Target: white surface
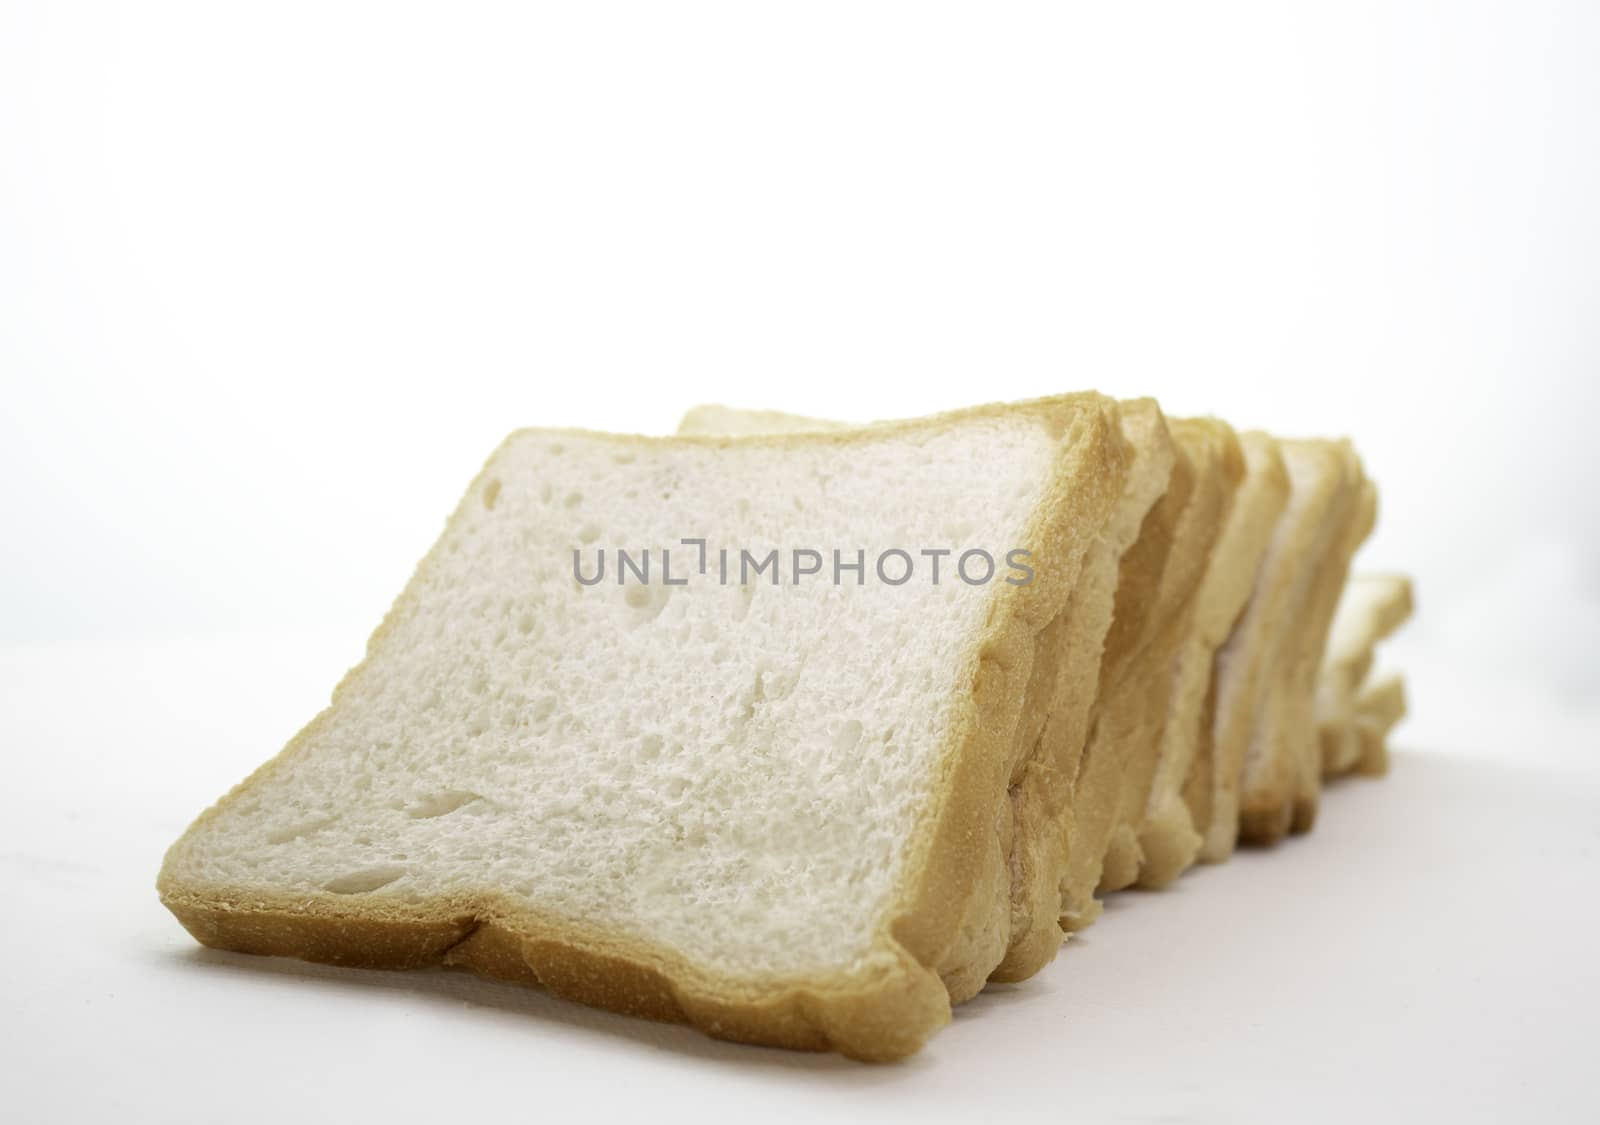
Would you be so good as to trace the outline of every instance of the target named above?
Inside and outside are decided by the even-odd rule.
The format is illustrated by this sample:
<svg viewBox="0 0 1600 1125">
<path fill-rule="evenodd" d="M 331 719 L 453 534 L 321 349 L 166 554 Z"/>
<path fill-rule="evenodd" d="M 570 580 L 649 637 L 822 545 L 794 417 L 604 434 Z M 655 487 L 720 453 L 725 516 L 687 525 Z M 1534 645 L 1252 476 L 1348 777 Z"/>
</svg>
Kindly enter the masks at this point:
<svg viewBox="0 0 1600 1125">
<path fill-rule="evenodd" d="M 1600 741 L 1600 505 L 1596 505 L 1600 265 L 1600 5 L 1585 2 L 1067 5 L 809 4 L 190 4 L 0 1 L 0 735 L 13 806 L 1 823 L 7 1093 L 35 1119 L 209 1117 L 219 1100 L 244 1116 L 336 1117 L 364 1098 L 416 1115 L 514 1113 L 534 1095 L 569 1119 L 626 1103 L 658 1116 L 743 1103 L 768 1114 L 1033 1110 L 1090 1116 L 1441 1116 L 1595 1118 L 1579 1048 L 1595 1041 L 1593 760 Z M 885 1071 L 727 1047 L 451 977 L 367 978 L 197 954 L 153 898 L 158 855 L 191 816 L 268 755 L 322 704 L 488 450 L 515 425 L 667 430 L 692 401 L 718 400 L 837 416 L 882 416 L 1089 386 L 1287 433 L 1351 432 L 1383 490 L 1379 529 L 1357 563 L 1415 575 L 1420 615 L 1383 656 L 1407 671 L 1414 712 L 1394 779 L 1340 789 L 1315 837 L 1128 901 L 1035 983 L 979 1001 L 910 1066 Z"/>
</svg>

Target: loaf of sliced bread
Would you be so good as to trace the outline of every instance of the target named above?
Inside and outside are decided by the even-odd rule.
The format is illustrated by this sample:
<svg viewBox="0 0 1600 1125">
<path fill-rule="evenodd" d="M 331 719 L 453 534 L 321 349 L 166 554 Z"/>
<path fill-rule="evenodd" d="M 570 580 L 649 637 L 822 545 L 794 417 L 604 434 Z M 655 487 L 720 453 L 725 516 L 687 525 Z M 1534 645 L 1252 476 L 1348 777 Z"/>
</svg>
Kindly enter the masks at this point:
<svg viewBox="0 0 1600 1125">
<path fill-rule="evenodd" d="M 1037 652 L 1125 491 L 1124 445 L 1114 404 L 1088 394 L 848 431 L 747 439 L 622 437 L 569 431 L 519 431 L 491 457 L 331 702 L 284 750 L 197 820 L 168 853 L 158 883 L 163 901 L 199 941 L 221 948 L 374 968 L 455 964 L 619 1011 L 690 1023 L 721 1037 L 884 1059 L 908 1055 L 948 1018 L 953 982 L 987 977 L 1008 945 L 1011 794 Z M 895 548 L 922 564 L 921 550 L 1028 552 L 1031 581 L 952 579 L 893 584 L 873 562 Z M 864 556 L 862 571 L 801 577 L 800 549 Z M 719 580 L 722 550 L 761 561 L 777 551 L 777 572 Z"/>
</svg>

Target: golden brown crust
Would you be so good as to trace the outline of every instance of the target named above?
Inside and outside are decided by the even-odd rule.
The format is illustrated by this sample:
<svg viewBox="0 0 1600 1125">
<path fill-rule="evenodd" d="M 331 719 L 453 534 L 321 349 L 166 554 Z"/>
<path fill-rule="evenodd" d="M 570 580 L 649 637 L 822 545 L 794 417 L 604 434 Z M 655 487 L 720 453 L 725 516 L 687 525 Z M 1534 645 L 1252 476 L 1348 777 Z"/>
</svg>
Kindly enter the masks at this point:
<svg viewBox="0 0 1600 1125">
<path fill-rule="evenodd" d="M 1100 882 L 1122 799 L 1125 747 L 1138 744 L 1148 733 L 1143 726 L 1157 721 L 1143 709 L 1148 705 L 1145 693 L 1154 678 L 1150 650 L 1160 635 L 1158 615 L 1162 582 L 1181 518 L 1197 483 L 1193 463 L 1172 439 L 1172 465 L 1165 492 L 1141 522 L 1138 537 L 1119 562 L 1113 619 L 1105 640 L 1090 731 L 1075 777 L 1061 886 L 1060 925 L 1071 932 L 1083 928 L 1099 916 L 1100 907 L 1093 895 Z"/>
<path fill-rule="evenodd" d="M 1305 495 L 1292 495 L 1285 540 L 1275 544 L 1271 569 L 1264 572 L 1244 617 L 1219 658 L 1219 676 L 1228 665 L 1228 681 L 1218 681 L 1213 736 L 1218 768 L 1210 830 L 1201 851 L 1206 862 L 1220 862 L 1229 858 L 1239 841 L 1282 837 L 1287 831 L 1283 795 L 1289 786 L 1286 758 L 1274 745 L 1275 710 L 1282 705 L 1282 650 L 1288 645 L 1298 575 L 1315 555 L 1330 508 L 1339 494 L 1338 478 L 1324 474 Z M 1259 435 L 1277 446 L 1276 439 Z"/>
<path fill-rule="evenodd" d="M 1139 840 L 1158 765 L 1178 654 L 1191 626 L 1202 581 L 1214 547 L 1229 514 L 1244 468 L 1242 452 L 1231 428 L 1212 419 L 1178 419 L 1170 422 L 1171 432 L 1192 473 L 1191 494 L 1173 529 L 1169 556 L 1162 570 L 1154 608 L 1155 630 L 1133 673 L 1136 710 L 1122 717 L 1122 780 L 1116 820 L 1098 889 L 1106 893 L 1134 884 L 1144 859 Z"/>
<path fill-rule="evenodd" d="M 1347 580 L 1353 555 L 1373 530 L 1376 518 L 1376 489 L 1366 478 L 1352 447 L 1345 443 L 1353 477 L 1359 482 L 1349 518 L 1334 549 L 1319 574 L 1294 681 L 1292 738 L 1296 753 L 1296 785 L 1291 832 L 1310 832 L 1318 812 L 1322 775 L 1322 755 L 1315 714 L 1316 684 L 1338 600 Z"/>
<path fill-rule="evenodd" d="M 285 896 L 266 891 L 201 885 L 181 878 L 179 867 L 185 844 L 227 804 L 288 761 L 314 735 L 327 712 L 314 719 L 280 753 L 203 814 L 168 853 L 157 885 L 164 902 L 199 942 L 219 948 L 365 967 L 406 968 L 447 962 L 506 979 L 534 982 L 580 1002 L 657 1019 L 681 1020 L 719 1037 L 802 1048 L 825 1048 L 876 1062 L 907 1056 L 948 1019 L 950 998 L 939 976 L 960 973 L 978 950 L 963 946 L 962 923 L 997 859 L 1005 871 L 998 825 L 1016 755 L 1013 748 L 1038 635 L 1063 608 L 1088 542 L 1078 530 L 1101 526 L 1120 487 L 1114 408 L 1098 395 L 1076 395 L 1012 406 L 999 405 L 871 429 L 873 439 L 1005 412 L 1027 412 L 1059 439 L 1062 460 L 1024 538 L 1039 558 L 1057 559 L 1028 585 L 998 588 L 986 632 L 974 645 L 962 677 L 969 684 L 931 800 L 908 845 L 905 870 L 912 878 L 887 910 L 871 956 L 834 975 L 794 982 L 732 980 L 666 951 L 530 914 L 491 892 L 412 906 L 377 898 L 355 903 L 343 895 Z M 792 437 L 625 439 L 638 442 L 854 442 L 867 431 Z M 370 655 L 408 606 L 409 585 L 367 644 Z M 481 472 L 462 504 L 474 501 L 483 476 Z M 336 706 L 348 677 L 333 694 Z"/>
<path fill-rule="evenodd" d="M 1201 847 L 1196 859 L 1201 862 L 1208 862 L 1207 841 L 1211 834 L 1211 824 L 1217 808 L 1218 791 L 1222 783 L 1218 776 L 1223 767 L 1216 754 L 1215 732 L 1218 689 L 1217 676 L 1214 669 L 1202 707 L 1194 764 L 1184 789 L 1183 796 L 1196 830 L 1201 838 Z"/>
<path fill-rule="evenodd" d="M 1379 776 L 1387 772 L 1389 765 L 1387 734 L 1406 715 L 1407 703 L 1403 679 L 1396 674 L 1368 686 L 1357 700 L 1355 726 L 1360 744 L 1360 756 L 1353 772 L 1368 776 Z"/>
<path fill-rule="evenodd" d="M 982 776 L 952 783 L 953 789 L 998 795 L 989 810 L 987 828 L 952 820 L 949 852 L 980 863 L 973 876 L 977 893 L 969 892 L 952 947 L 936 963 L 954 1004 L 976 995 L 1011 945 L 1011 852 L 1017 838 L 1009 786 L 1037 741 L 1028 735 L 1044 723 L 1040 711 L 1049 699 L 1044 689 L 1054 681 L 1060 635 L 1048 630 L 1061 614 L 1077 581 L 1091 538 L 1105 522 L 1122 490 L 1126 469 L 1125 451 L 1115 427 L 1115 405 L 1099 396 L 1071 396 L 1091 399 L 1103 408 L 1077 423 L 1085 432 L 1067 439 L 1070 460 L 1055 474 L 1044 510 L 1053 514 L 1051 523 L 1035 541 L 1035 558 L 1053 560 L 1027 588 L 1029 613 L 1015 613 L 1009 634 L 998 632 L 984 651 L 985 666 L 975 695 L 993 698 L 987 712 L 996 716 L 998 725 L 987 735 L 996 744 L 1010 747 L 1005 755 L 971 756 Z M 929 916 L 949 901 L 951 887 L 936 878 L 920 907 Z M 1044 663 L 1036 677 L 1033 665 L 1037 655 Z M 907 941 L 898 928 L 895 937 Z"/>
<path fill-rule="evenodd" d="M 1048 700 L 1046 719 L 1023 777 L 1012 789 L 1017 838 L 1012 850 L 1011 946 L 990 977 L 998 981 L 1020 981 L 1034 974 L 1054 957 L 1064 937 L 1059 926 L 1059 889 L 1072 784 L 1093 698 L 1103 629 L 1084 628 L 1085 616 L 1097 612 L 1089 603 L 1103 596 L 1089 587 L 1101 587 L 1107 606 L 1103 615 L 1109 625 L 1110 586 L 1115 576 L 1115 555 L 1103 544 L 1096 544 L 1091 554 L 1107 556 L 1086 561 L 1084 575 L 1067 608 L 1051 629 L 1059 633 L 1066 649 Z"/>
<path fill-rule="evenodd" d="M 1180 637 L 1169 675 L 1167 719 L 1150 766 L 1151 783 L 1138 832 L 1137 885 L 1150 889 L 1165 887 L 1192 864 L 1202 843 L 1181 790 L 1193 764 L 1205 689 L 1209 683 L 1212 658 L 1227 631 L 1221 621 L 1235 617 L 1248 587 L 1240 572 L 1253 573 L 1276 513 L 1267 509 L 1269 499 L 1253 481 L 1247 489 L 1245 451 L 1233 429 L 1217 419 L 1192 419 L 1179 428 L 1180 438 L 1203 450 L 1214 501 L 1210 511 L 1191 504 L 1190 519 L 1199 519 L 1210 542 L 1203 554 L 1188 611 L 1189 622 Z"/>
<path fill-rule="evenodd" d="M 1294 732 L 1301 715 L 1296 682 L 1312 629 L 1309 623 L 1318 577 L 1349 519 L 1356 492 L 1346 443 L 1320 440 L 1280 441 L 1285 457 L 1292 455 L 1322 463 L 1304 496 L 1292 497 L 1291 504 L 1298 508 L 1293 543 L 1289 545 L 1268 635 L 1267 671 L 1259 709 L 1253 716 L 1242 712 L 1230 716 L 1250 748 L 1244 761 L 1238 818 L 1238 840 L 1255 845 L 1273 845 L 1291 832 L 1300 756 Z"/>
<path fill-rule="evenodd" d="M 1061 946 L 1061 889 L 1074 801 L 1074 784 L 1085 745 L 1099 677 L 1104 639 L 1111 625 L 1119 563 L 1149 508 L 1165 489 L 1174 456 L 1164 417 L 1152 398 L 1120 403 L 1120 424 L 1130 458 L 1135 459 L 1110 526 L 1091 547 L 1066 607 L 1051 628 L 1061 631 L 1064 650 L 1049 698 L 1046 718 L 1024 770 L 1013 786 L 1017 839 L 1012 851 L 1011 947 L 990 978 L 1005 982 L 1025 979 L 1049 963 Z"/>
<path fill-rule="evenodd" d="M 690 1024 L 717 1038 L 811 1050 L 835 1049 L 868 1061 L 888 1061 L 916 1051 L 928 1031 L 948 1020 L 948 1001 L 941 986 L 919 965 L 887 962 L 854 988 L 800 983 L 738 994 L 708 980 L 693 966 L 660 951 L 619 941 L 614 935 L 588 934 L 517 913 L 492 895 L 426 908 L 357 914 L 349 906 L 317 900 L 240 900 L 227 891 L 197 889 L 164 893 L 163 901 L 195 938 L 207 946 L 244 953 L 283 956 L 355 968 L 407 969 L 450 964 L 509 982 L 541 986 L 557 996 L 628 1015 Z"/>
<path fill-rule="evenodd" d="M 1265 433 L 1252 432 L 1239 435 L 1249 468 L 1248 486 L 1255 499 L 1246 501 L 1266 526 L 1255 529 L 1260 542 L 1247 581 L 1246 599 L 1210 664 L 1210 680 L 1196 737 L 1194 762 L 1182 793 L 1194 827 L 1201 838 L 1200 861 L 1219 862 L 1231 855 L 1238 828 L 1237 807 L 1244 753 L 1251 726 L 1237 723 L 1225 729 L 1218 716 L 1220 684 L 1224 659 L 1243 661 L 1233 672 L 1238 682 L 1230 692 L 1230 703 L 1252 717 L 1257 712 L 1270 649 L 1264 642 L 1269 618 L 1252 620 L 1249 605 L 1264 585 L 1273 579 L 1264 572 L 1265 558 L 1275 530 L 1289 503 L 1290 482 L 1277 441 Z M 1216 825 L 1218 816 L 1226 820 L 1226 825 Z M 1228 658 L 1221 654 L 1232 645 Z"/>
</svg>

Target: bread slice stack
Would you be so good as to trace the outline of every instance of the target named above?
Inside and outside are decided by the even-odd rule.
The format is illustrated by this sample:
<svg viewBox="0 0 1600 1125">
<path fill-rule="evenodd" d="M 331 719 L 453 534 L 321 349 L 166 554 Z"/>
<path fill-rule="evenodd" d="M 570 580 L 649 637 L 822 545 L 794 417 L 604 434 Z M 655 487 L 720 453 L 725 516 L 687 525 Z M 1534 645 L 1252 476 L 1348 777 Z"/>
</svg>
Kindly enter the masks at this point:
<svg viewBox="0 0 1600 1125">
<path fill-rule="evenodd" d="M 330 703 L 281 753 L 203 814 L 169 851 L 157 884 L 164 902 L 199 941 L 218 948 L 366 967 L 459 966 L 625 1013 L 689 1023 L 723 1038 L 887 1060 L 909 1055 L 989 980 L 1021 980 L 1038 971 L 1113 889 L 1165 886 L 1192 864 L 1312 827 L 1323 776 L 1382 769 L 1384 735 L 1404 711 L 1397 679 L 1368 683 L 1373 646 L 1410 612 L 1390 578 L 1346 584 L 1351 556 L 1373 526 L 1375 493 L 1348 443 L 1280 441 L 1208 419 L 1167 419 L 1153 401 L 1076 394 L 864 427 L 708 406 L 691 411 L 673 438 L 533 430 L 515 432 L 491 457 Z"/>
</svg>

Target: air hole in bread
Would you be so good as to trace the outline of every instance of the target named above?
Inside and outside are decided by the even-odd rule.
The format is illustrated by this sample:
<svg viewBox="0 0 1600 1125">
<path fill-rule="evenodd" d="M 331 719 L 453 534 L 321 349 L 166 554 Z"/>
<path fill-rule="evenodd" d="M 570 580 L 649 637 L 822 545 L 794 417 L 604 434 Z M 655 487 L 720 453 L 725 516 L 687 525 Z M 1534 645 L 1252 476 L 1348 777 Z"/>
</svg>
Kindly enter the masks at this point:
<svg viewBox="0 0 1600 1125">
<path fill-rule="evenodd" d="M 486 510 L 493 510 L 500 494 L 503 482 L 496 478 L 488 481 L 484 487 L 482 495 L 482 502 Z"/>
<path fill-rule="evenodd" d="M 568 508 L 574 508 L 579 506 L 583 500 L 583 496 L 581 492 L 573 491 L 566 496 L 564 500 L 564 505 Z"/>
<path fill-rule="evenodd" d="M 283 844 L 307 835 L 333 824 L 336 818 L 328 815 L 296 823 L 274 831 L 269 834 L 267 839 L 270 844 Z"/>
<path fill-rule="evenodd" d="M 427 819 L 448 815 L 471 803 L 482 799 L 480 794 L 464 790 L 448 790 L 422 797 L 406 809 L 407 815 L 414 819 Z"/>
<path fill-rule="evenodd" d="M 398 880 L 407 873 L 403 867 L 388 865 L 344 874 L 324 884 L 324 889 L 334 894 L 357 894 L 370 893 Z"/>
<path fill-rule="evenodd" d="M 592 543 L 599 537 L 601 529 L 597 524 L 590 522 L 583 525 L 578 532 L 578 538 L 581 543 L 586 545 Z"/>
<path fill-rule="evenodd" d="M 625 590 L 625 603 L 639 612 L 634 625 L 642 625 L 654 620 L 661 615 L 668 605 L 672 591 L 666 586 L 633 586 Z"/>
</svg>

